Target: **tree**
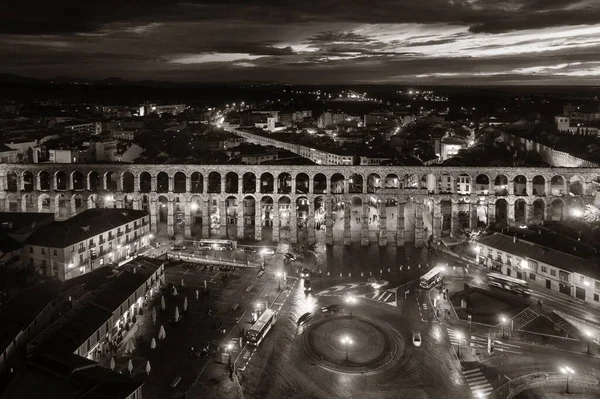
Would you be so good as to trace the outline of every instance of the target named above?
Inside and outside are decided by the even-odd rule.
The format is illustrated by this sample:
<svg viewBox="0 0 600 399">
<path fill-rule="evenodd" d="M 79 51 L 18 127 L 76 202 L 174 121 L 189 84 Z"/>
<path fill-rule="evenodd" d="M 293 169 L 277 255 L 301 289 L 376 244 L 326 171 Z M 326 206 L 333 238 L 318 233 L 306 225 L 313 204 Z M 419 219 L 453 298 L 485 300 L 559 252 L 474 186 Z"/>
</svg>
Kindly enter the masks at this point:
<svg viewBox="0 0 600 399">
<path fill-rule="evenodd" d="M 600 221 L 600 209 L 597 207 L 589 204 L 585 206 L 584 213 L 584 220 L 589 223 L 599 223 Z"/>
</svg>

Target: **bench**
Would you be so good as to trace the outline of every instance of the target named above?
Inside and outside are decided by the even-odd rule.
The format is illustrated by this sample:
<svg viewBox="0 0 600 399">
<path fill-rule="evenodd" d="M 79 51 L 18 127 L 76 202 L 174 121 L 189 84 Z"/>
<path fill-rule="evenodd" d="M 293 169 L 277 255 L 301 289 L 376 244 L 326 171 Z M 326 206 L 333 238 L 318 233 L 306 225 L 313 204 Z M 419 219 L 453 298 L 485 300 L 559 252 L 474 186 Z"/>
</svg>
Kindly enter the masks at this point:
<svg viewBox="0 0 600 399">
<path fill-rule="evenodd" d="M 231 310 L 233 311 L 237 310 L 238 306 L 239 308 L 239 303 L 235 303 L 232 307 Z"/>
<path fill-rule="evenodd" d="M 246 292 L 250 292 L 253 288 L 253 285 L 251 285 L 246 288 Z"/>
<path fill-rule="evenodd" d="M 181 376 L 179 376 L 175 378 L 170 385 L 171 388 L 176 388 L 178 384 L 179 384 L 181 380 Z"/>
</svg>

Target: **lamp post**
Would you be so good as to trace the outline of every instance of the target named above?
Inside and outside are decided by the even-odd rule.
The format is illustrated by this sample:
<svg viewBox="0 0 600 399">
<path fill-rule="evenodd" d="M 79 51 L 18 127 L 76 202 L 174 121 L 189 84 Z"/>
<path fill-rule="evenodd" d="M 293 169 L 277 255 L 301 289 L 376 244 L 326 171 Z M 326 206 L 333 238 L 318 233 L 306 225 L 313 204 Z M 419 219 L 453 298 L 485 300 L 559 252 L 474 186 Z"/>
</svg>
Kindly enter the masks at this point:
<svg viewBox="0 0 600 399">
<path fill-rule="evenodd" d="M 566 376 L 566 394 L 569 394 L 569 377 L 575 373 L 573 369 L 567 366 L 560 368 L 561 373 L 565 374 Z"/>
<path fill-rule="evenodd" d="M 349 359 L 349 346 L 352 345 L 353 341 L 352 340 L 349 336 L 346 335 L 341 338 L 342 345 L 343 344 L 345 347 L 345 357 L 346 363 Z"/>
<path fill-rule="evenodd" d="M 353 306 L 356 302 L 356 298 L 350 295 L 346 297 L 345 301 L 349 304 L 350 312 L 350 317 L 352 317 L 352 308 Z"/>
<path fill-rule="evenodd" d="M 278 283 L 278 290 L 281 291 L 281 282 L 283 275 L 283 274 L 280 270 L 278 273 L 277 271 Z"/>
<path fill-rule="evenodd" d="M 505 328 L 505 326 L 507 322 L 508 321 L 506 317 L 502 316 L 500 318 L 502 326 L 502 335 L 503 339 L 506 339 Z"/>
<path fill-rule="evenodd" d="M 460 361 L 461 357 L 461 342 L 463 338 L 463 334 L 460 331 L 456 333 L 457 340 L 458 342 L 458 346 L 457 344 L 458 349 L 457 353 Z"/>
<path fill-rule="evenodd" d="M 587 338 L 587 354 L 589 355 L 591 354 L 590 349 L 590 342 L 592 338 L 592 332 L 590 330 L 586 330 L 585 333 L 585 334 Z"/>
</svg>

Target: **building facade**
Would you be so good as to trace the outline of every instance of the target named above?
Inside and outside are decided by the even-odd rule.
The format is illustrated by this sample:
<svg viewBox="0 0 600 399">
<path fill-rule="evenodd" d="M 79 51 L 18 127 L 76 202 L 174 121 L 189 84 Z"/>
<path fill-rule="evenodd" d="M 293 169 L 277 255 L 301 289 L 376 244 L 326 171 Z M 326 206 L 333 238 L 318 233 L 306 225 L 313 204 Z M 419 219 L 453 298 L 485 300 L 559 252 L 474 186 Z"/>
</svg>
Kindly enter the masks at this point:
<svg viewBox="0 0 600 399">
<path fill-rule="evenodd" d="M 600 306 L 600 271 L 591 261 L 532 243 L 519 238 L 512 237 L 498 233 L 479 239 L 476 249 L 479 263 L 488 267 L 491 271 L 524 280 L 533 285 L 543 288 L 596 305 Z"/>
</svg>

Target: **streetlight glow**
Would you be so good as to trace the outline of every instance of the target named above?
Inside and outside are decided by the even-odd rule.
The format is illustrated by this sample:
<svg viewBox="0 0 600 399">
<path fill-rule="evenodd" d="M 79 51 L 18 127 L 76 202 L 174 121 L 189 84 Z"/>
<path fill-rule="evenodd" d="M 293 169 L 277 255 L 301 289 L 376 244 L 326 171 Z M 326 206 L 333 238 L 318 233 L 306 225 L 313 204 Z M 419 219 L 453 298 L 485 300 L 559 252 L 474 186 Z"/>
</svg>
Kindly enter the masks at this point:
<svg viewBox="0 0 600 399">
<path fill-rule="evenodd" d="M 571 212 L 574 217 L 579 218 L 583 216 L 584 214 L 584 213 L 581 209 L 575 208 L 577 209 L 572 209 L 572 211 Z"/>
<path fill-rule="evenodd" d="M 350 305 L 350 316 L 352 316 L 352 305 L 353 305 L 357 302 L 356 298 L 350 295 L 348 295 L 344 301 Z"/>
<path fill-rule="evenodd" d="M 349 336 L 345 335 L 341 338 L 341 341 L 344 346 L 345 346 L 346 352 L 346 361 L 348 361 L 348 352 L 349 346 L 353 344 L 353 342 L 351 338 Z"/>
</svg>

